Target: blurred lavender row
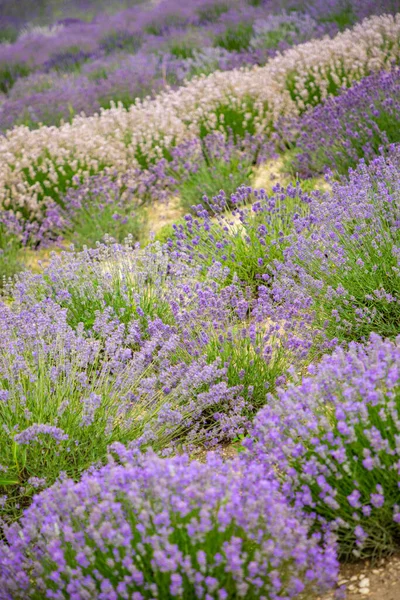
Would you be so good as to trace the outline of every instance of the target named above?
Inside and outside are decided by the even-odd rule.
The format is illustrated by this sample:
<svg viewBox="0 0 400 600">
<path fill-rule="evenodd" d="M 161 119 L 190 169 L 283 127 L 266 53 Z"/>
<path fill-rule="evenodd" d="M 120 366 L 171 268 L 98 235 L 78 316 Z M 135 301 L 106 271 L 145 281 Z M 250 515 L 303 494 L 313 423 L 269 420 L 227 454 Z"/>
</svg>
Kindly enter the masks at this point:
<svg viewBox="0 0 400 600">
<path fill-rule="evenodd" d="M 379 2 L 352 0 L 310 1 L 302 4 L 295 0 L 277 1 L 236 0 L 228 3 L 224 0 L 197 0 L 184 7 L 175 0 L 164 0 L 158 5 L 143 3 L 112 15 L 101 12 L 88 21 L 76 18 L 61 18 L 46 26 L 27 24 L 17 31 L 11 44 L 4 33 L 0 47 L 0 90 L 2 97 L 0 108 L 0 129 L 4 131 L 20 123 L 36 128 L 40 123 L 51 125 L 70 120 L 75 113 L 93 114 L 102 107 L 109 107 L 112 100 L 128 106 L 137 99 L 153 95 L 169 86 L 175 87 L 193 76 L 218 70 L 228 70 L 245 65 L 265 64 L 269 57 L 293 45 L 325 35 L 330 35 L 372 14 L 392 13 L 399 9 L 398 0 L 383 0 Z"/>
</svg>

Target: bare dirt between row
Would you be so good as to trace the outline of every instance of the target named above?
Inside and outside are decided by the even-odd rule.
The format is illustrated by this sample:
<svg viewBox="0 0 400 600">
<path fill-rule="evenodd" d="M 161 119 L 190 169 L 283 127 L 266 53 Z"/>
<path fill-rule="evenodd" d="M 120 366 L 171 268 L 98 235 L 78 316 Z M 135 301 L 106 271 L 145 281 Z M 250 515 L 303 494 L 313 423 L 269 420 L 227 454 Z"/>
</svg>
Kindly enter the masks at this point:
<svg viewBox="0 0 400 600">
<path fill-rule="evenodd" d="M 342 566 L 338 584 L 346 586 L 346 590 L 345 600 L 360 600 L 364 599 L 373 600 L 400 600 L 400 554 L 389 559 L 378 561 L 374 563 L 368 561 Z M 334 593 L 332 592 L 316 599 L 317 600 L 334 600 Z"/>
</svg>

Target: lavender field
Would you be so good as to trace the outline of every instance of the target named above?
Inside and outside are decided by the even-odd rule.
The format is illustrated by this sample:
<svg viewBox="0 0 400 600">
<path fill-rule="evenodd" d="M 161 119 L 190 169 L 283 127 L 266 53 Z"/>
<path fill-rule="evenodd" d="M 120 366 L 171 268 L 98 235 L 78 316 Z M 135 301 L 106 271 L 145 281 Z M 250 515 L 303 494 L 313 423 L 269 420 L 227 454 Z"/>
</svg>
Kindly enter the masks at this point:
<svg viewBox="0 0 400 600">
<path fill-rule="evenodd" d="M 0 0 L 0 600 L 278 600 L 357 599 L 371 594 L 366 584 L 355 597 L 342 573 L 400 555 L 400 0 L 132 0 L 108 2 L 62 0 Z M 400 572 L 390 595 L 374 595 L 371 600 L 400 600 Z"/>
</svg>

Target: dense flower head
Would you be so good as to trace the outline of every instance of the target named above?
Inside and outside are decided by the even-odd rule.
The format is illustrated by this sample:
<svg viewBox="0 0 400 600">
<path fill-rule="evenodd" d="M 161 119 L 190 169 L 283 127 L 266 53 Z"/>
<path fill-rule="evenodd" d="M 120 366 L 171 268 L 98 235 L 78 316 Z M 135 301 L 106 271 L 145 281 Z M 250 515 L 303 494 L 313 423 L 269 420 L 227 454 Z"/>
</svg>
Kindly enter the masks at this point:
<svg viewBox="0 0 400 600">
<path fill-rule="evenodd" d="M 247 443 L 256 457 L 276 467 L 282 478 L 282 487 L 297 507 L 305 508 L 313 515 L 335 523 L 342 555 L 378 554 L 395 551 L 399 538 L 399 445 L 400 409 L 399 398 L 400 338 L 390 342 L 372 333 L 366 346 L 352 341 L 347 349 L 337 348 L 331 356 L 325 356 L 320 363 L 309 367 L 309 374 L 297 385 L 291 385 L 285 390 L 281 389 L 275 397 L 270 396 L 268 404 L 257 416 L 252 432 L 254 440 Z"/>
<path fill-rule="evenodd" d="M 68 479 L 59 482 L 37 497 L 18 525 L 6 529 L 6 542 L 0 542 L 0 598 L 5 600 L 45 596 L 51 598 L 148 598 L 217 599 L 250 598 L 291 599 L 302 593 L 322 592 L 335 582 L 338 567 L 332 536 L 328 533 L 308 535 L 308 518 L 288 504 L 271 472 L 259 463 L 248 464 L 240 459 L 224 462 L 218 456 L 210 454 L 205 465 L 182 456 L 163 460 L 152 454 L 137 455 L 121 446 L 115 446 L 109 464 L 101 470 L 85 474 L 78 484 Z"/>
</svg>

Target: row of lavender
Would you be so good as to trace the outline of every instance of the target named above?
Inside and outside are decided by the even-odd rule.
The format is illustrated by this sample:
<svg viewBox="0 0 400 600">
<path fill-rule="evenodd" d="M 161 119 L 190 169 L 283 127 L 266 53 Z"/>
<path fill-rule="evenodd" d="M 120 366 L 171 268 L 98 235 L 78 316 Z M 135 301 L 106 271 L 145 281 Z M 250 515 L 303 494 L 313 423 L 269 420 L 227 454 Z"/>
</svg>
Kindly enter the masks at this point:
<svg viewBox="0 0 400 600">
<path fill-rule="evenodd" d="M 399 37 L 400 19 L 389 15 L 370 19 L 330 40 L 315 41 L 300 45 L 270 60 L 265 67 L 221 72 L 191 81 L 177 90 L 162 94 L 155 99 L 137 103 L 128 110 L 120 106 L 91 117 L 80 117 L 58 129 L 45 127 L 32 131 L 20 126 L 10 131 L 0 143 L 0 193 L 2 230 L 26 243 L 36 244 L 57 240 L 62 233 L 73 230 L 80 241 L 91 241 L 89 227 L 95 216 L 99 231 L 107 230 L 121 241 L 128 228 L 140 229 L 138 205 L 178 193 L 189 207 L 208 181 L 207 190 L 211 195 L 221 189 L 232 191 L 236 185 L 250 181 L 254 165 L 270 156 L 293 147 L 290 163 L 292 172 L 310 175 L 319 173 L 327 167 L 344 172 L 362 156 L 373 157 L 380 147 L 397 141 L 397 116 Z M 321 119 L 324 123 L 325 145 L 319 144 Z M 341 89 L 362 79 L 360 83 L 347 91 Z M 339 94 L 337 101 L 326 98 Z"/>
<path fill-rule="evenodd" d="M 367 2 L 335 0 L 327 3 L 314 0 L 304 3 L 292 0 L 286 2 L 243 0 L 197 0 L 185 6 L 174 0 L 164 0 L 160 3 L 141 4 L 114 15 L 99 14 L 90 22 L 70 18 L 62 19 L 49 27 L 25 27 L 14 42 L 0 44 L 0 89 L 4 95 L 0 112 L 0 128 L 4 131 L 21 123 L 35 128 L 41 123 L 51 125 L 66 121 L 83 111 L 87 115 L 108 107 L 112 101 L 128 106 L 137 98 L 155 94 L 166 87 L 179 85 L 187 78 L 219 69 L 226 70 L 246 65 L 263 64 L 273 55 L 293 45 L 328 34 L 333 35 L 339 30 L 374 14 L 396 12 L 396 1 Z"/>
<path fill-rule="evenodd" d="M 214 217 L 200 204 L 163 247 L 158 242 L 142 250 L 110 243 L 91 251 L 56 256 L 42 275 L 25 274 L 10 292 L 10 302 L 1 305 L 1 382 L 3 521 L 5 540 L 0 544 L 1 598 L 121 598 L 288 599 L 323 591 L 336 583 L 339 557 L 383 554 L 397 550 L 400 538 L 399 473 L 400 455 L 399 252 L 400 146 L 394 145 L 382 156 L 350 173 L 349 182 L 333 183 L 333 192 L 305 194 L 299 187 L 275 187 L 273 197 L 241 186 L 228 200 L 234 212 L 226 213 L 227 198 L 221 193 L 210 201 Z M 210 454 L 206 465 L 180 457 L 162 459 L 144 451 L 150 447 L 165 455 L 244 437 L 245 451 L 236 459 L 224 463 Z M 10 524 L 36 495 L 19 524 Z M 108 465 L 99 468 L 108 453 Z"/>
</svg>

